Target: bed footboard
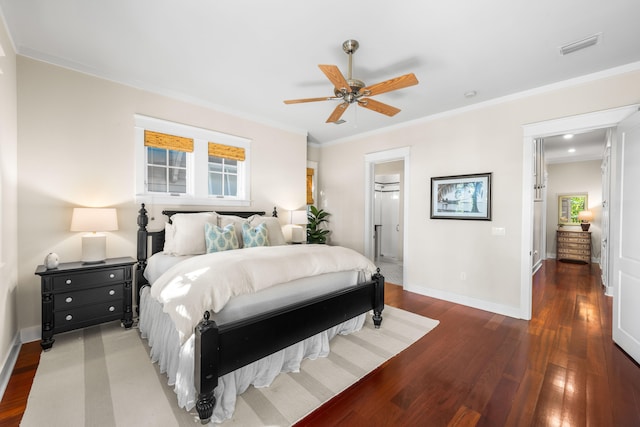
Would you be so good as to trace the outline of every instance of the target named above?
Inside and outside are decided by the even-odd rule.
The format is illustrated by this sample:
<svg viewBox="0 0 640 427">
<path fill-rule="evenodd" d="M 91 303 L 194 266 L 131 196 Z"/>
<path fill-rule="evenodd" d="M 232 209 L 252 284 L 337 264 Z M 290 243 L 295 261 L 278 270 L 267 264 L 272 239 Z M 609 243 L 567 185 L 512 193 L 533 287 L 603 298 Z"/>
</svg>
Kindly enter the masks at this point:
<svg viewBox="0 0 640 427">
<path fill-rule="evenodd" d="M 195 332 L 195 363 L 194 380 L 198 397 L 196 407 L 202 424 L 209 422 L 215 405 L 214 391 L 218 384 L 219 377 L 273 353 L 368 311 L 373 310 L 373 320 L 376 328 L 380 328 L 384 306 L 384 278 L 379 271 L 373 275 L 372 280 L 338 292 L 306 301 L 300 304 L 284 307 L 245 319 L 218 326 L 210 317 L 209 312 L 205 312 L 204 318 L 197 326 Z M 280 333 L 286 326 L 287 334 Z"/>
</svg>

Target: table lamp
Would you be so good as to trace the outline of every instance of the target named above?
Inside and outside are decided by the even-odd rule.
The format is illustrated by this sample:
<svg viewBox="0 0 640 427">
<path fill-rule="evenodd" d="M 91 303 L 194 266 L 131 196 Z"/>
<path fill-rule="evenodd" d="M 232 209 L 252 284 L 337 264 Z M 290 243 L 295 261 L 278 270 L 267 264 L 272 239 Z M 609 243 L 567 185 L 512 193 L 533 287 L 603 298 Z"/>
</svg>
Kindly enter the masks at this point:
<svg viewBox="0 0 640 427">
<path fill-rule="evenodd" d="M 87 232 L 82 238 L 82 261 L 87 264 L 103 262 L 106 258 L 106 235 L 100 233 L 106 231 L 114 231 L 118 230 L 117 213 L 115 208 L 74 208 L 72 218 L 70 231 Z"/>
<path fill-rule="evenodd" d="M 306 210 L 300 210 L 291 212 L 292 236 L 291 243 L 301 243 L 306 241 L 306 235 L 305 228 L 301 226 L 307 224 L 307 214 Z"/>
<path fill-rule="evenodd" d="M 590 227 L 590 222 L 593 218 L 593 214 L 590 210 L 586 210 L 584 211 L 580 211 L 578 214 L 578 218 L 581 222 L 581 226 L 583 231 L 588 231 Z"/>
</svg>

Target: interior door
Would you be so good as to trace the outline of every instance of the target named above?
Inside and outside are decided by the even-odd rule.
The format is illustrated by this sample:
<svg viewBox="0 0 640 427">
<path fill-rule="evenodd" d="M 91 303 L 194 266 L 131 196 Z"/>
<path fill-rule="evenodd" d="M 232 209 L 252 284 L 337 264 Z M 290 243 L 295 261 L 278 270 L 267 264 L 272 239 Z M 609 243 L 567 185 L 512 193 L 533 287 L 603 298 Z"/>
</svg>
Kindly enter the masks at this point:
<svg viewBox="0 0 640 427">
<path fill-rule="evenodd" d="M 610 215 L 612 262 L 612 278 L 614 282 L 613 309 L 613 340 L 637 362 L 640 363 L 640 296 L 640 222 L 637 215 L 640 210 L 640 113 L 636 113 L 620 123 L 614 147 L 615 152 L 614 177 L 612 181 Z"/>
</svg>

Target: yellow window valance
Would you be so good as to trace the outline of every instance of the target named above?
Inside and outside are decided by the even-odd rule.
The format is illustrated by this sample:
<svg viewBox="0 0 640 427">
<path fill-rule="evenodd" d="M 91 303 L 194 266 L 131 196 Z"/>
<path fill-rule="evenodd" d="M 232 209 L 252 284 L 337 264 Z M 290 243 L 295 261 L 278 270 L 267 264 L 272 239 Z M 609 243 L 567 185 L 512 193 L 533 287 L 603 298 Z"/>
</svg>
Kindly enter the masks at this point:
<svg viewBox="0 0 640 427">
<path fill-rule="evenodd" d="M 208 155 L 232 160 L 245 161 L 245 152 L 244 148 L 209 142 L 208 145 Z"/>
<path fill-rule="evenodd" d="M 306 197 L 308 206 L 309 205 L 314 204 L 313 193 L 313 181 L 314 169 L 312 168 L 307 168 L 306 181 L 306 193 L 307 197 Z"/>
<path fill-rule="evenodd" d="M 193 152 L 194 147 L 194 143 L 193 139 L 156 132 L 145 130 L 144 144 L 145 146 L 185 152 Z"/>
</svg>

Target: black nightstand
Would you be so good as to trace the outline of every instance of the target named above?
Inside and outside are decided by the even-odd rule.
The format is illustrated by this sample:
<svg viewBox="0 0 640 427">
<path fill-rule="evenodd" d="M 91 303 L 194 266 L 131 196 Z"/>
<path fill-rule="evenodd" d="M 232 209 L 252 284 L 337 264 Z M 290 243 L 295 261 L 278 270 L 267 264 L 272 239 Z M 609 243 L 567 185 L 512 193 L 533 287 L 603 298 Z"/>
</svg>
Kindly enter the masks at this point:
<svg viewBox="0 0 640 427">
<path fill-rule="evenodd" d="M 35 274 L 41 276 L 42 308 L 42 340 L 41 345 L 44 350 L 50 349 L 54 344 L 53 334 L 59 333 L 119 319 L 127 329 L 133 325 L 132 304 L 132 267 L 137 261 L 130 257 L 108 259 L 101 263 L 87 264 L 80 262 L 62 263 L 56 268 L 47 270 L 43 264 L 37 267 Z"/>
</svg>

